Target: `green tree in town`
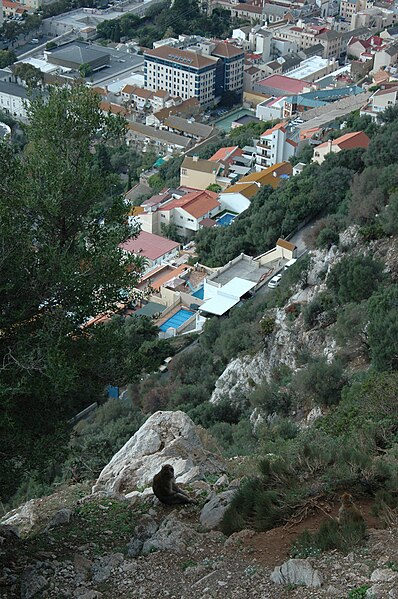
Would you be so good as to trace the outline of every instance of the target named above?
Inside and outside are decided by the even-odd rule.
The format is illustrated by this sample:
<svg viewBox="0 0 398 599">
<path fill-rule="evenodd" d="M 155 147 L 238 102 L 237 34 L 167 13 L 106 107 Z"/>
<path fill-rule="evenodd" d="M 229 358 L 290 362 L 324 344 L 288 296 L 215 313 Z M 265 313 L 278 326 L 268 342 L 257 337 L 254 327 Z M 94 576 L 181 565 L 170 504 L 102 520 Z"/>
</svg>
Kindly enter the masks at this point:
<svg viewBox="0 0 398 599">
<path fill-rule="evenodd" d="M 0 262 L 0 360 L 2 371 L 0 387 L 0 494 L 2 498 L 10 495 L 24 472 L 32 468 L 42 471 L 49 462 L 59 460 L 68 438 L 67 418 L 97 399 L 105 385 L 127 382 L 128 365 L 119 351 L 120 328 L 115 325 L 85 327 L 85 323 L 94 316 L 115 310 L 130 294 L 142 266 L 142 260 L 125 255 L 119 244 L 136 233 L 126 223 L 126 207 L 121 197 L 115 195 L 110 201 L 107 175 L 98 168 L 93 151 L 95 139 L 106 139 L 121 132 L 118 120 L 103 115 L 99 109 L 99 97 L 83 86 L 51 89 L 48 98 L 38 98 L 31 103 L 26 133 L 28 142 L 23 155 L 3 142 L 0 153 L 0 243 L 3 250 Z"/>
<path fill-rule="evenodd" d="M 18 63 L 13 69 L 13 73 L 15 77 L 20 79 L 25 82 L 28 88 L 35 88 L 42 83 L 43 79 L 43 75 L 41 71 L 37 68 L 30 64 L 26 63 Z"/>
<path fill-rule="evenodd" d="M 12 50 L 0 50 L 0 68 L 2 69 L 14 63 L 17 59 L 17 58 L 14 51 Z"/>
</svg>

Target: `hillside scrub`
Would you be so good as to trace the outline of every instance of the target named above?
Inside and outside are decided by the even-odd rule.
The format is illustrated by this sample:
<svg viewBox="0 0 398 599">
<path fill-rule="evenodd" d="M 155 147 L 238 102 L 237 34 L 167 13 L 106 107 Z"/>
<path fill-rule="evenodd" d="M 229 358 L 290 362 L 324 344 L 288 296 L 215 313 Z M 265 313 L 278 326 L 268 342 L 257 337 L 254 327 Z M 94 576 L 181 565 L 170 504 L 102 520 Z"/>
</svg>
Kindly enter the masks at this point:
<svg viewBox="0 0 398 599">
<path fill-rule="evenodd" d="M 357 493 L 371 496 L 381 489 L 391 492 L 398 487 L 396 460 L 398 424 L 395 415 L 398 408 L 396 393 L 398 373 L 370 373 L 354 385 L 343 389 L 342 398 L 338 406 L 331 410 L 330 415 L 316 422 L 314 430 L 305 430 L 291 439 L 276 438 L 270 440 L 267 425 L 263 428 L 260 440 L 262 447 L 259 463 L 259 475 L 242 483 L 224 517 L 222 527 L 226 535 L 244 528 L 253 528 L 257 530 L 267 530 L 286 520 L 315 493 L 320 497 L 328 498 L 343 489 L 355 489 Z"/>
</svg>

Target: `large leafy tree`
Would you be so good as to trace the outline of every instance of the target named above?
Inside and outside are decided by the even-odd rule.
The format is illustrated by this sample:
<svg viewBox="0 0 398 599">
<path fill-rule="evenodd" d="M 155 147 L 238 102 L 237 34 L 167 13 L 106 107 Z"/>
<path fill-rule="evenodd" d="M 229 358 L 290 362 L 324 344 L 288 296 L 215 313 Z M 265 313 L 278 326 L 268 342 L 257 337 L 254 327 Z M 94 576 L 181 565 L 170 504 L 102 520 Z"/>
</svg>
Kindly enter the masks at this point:
<svg viewBox="0 0 398 599">
<path fill-rule="evenodd" d="M 125 256 L 119 244 L 136 233 L 127 225 L 126 208 L 121 197 L 114 197 L 108 175 L 99 169 L 94 153 L 102 140 L 123 133 L 123 124 L 113 117 L 105 117 L 98 108 L 99 98 L 83 86 L 69 88 L 53 88 L 47 98 L 38 98 L 31 103 L 26 133 L 28 142 L 23 155 L 4 143 L 0 149 L 0 495 L 3 499 L 12 492 L 20 476 L 30 468 L 44 468 L 50 460 L 57 460 L 68 436 L 67 419 L 78 410 L 96 399 L 106 384 L 126 382 L 128 362 L 118 349 L 125 351 L 121 326 L 84 326 L 91 317 L 114 310 L 131 293 L 142 265 L 141 259 Z"/>
</svg>

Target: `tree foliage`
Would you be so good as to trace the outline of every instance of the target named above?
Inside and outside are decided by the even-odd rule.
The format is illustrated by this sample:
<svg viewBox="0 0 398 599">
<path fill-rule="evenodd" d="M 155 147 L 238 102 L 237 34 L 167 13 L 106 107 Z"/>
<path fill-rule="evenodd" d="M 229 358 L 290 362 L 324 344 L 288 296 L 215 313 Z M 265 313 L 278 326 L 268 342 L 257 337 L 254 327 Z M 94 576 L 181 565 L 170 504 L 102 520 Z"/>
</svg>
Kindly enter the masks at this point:
<svg viewBox="0 0 398 599">
<path fill-rule="evenodd" d="M 17 59 L 17 58 L 14 51 L 12 50 L 0 50 L 0 68 L 2 69 L 14 63 Z"/>
<path fill-rule="evenodd" d="M 40 98 L 32 101 L 29 111 L 30 124 L 26 129 L 28 144 L 23 154 L 3 143 L 0 154 L 0 239 L 4 250 L 0 263 L 0 330 L 0 347 L 2 370 L 0 389 L 1 418 L 0 422 L 1 492 L 3 497 L 11 491 L 22 472 L 33 465 L 38 469 L 49 461 L 58 459 L 68 435 L 67 419 L 82 407 L 95 400 L 106 384 L 125 382 L 127 365 L 123 356 L 117 358 L 118 346 L 114 341 L 124 335 L 120 326 L 96 326 L 86 329 L 83 324 L 91 317 L 115 309 L 133 287 L 142 262 L 124 255 L 118 245 L 136 232 L 126 224 L 126 207 L 120 197 L 109 198 L 108 178 L 96 166 L 92 150 L 94 138 L 118 133 L 118 122 L 103 115 L 98 108 L 99 98 L 85 87 L 52 89 L 47 100 Z"/>
<path fill-rule="evenodd" d="M 358 302 L 371 296 L 374 290 L 376 290 L 383 278 L 383 264 L 368 256 L 346 256 L 332 268 L 328 276 L 327 281 L 328 289 L 332 291 L 339 303 Z"/>
</svg>

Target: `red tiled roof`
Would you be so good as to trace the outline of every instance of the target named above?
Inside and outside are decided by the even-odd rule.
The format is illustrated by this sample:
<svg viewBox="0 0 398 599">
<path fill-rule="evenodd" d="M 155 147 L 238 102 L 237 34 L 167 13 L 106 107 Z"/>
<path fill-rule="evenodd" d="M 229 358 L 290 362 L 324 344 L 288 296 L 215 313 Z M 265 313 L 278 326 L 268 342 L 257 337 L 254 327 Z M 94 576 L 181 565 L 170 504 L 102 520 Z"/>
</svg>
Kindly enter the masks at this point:
<svg viewBox="0 0 398 599">
<path fill-rule="evenodd" d="M 261 137 L 265 137 L 271 134 L 275 131 L 278 130 L 282 130 L 280 131 L 284 132 L 286 131 L 285 126 L 284 128 L 285 123 L 278 123 L 278 124 L 267 130 L 261 134 Z"/>
<path fill-rule="evenodd" d="M 379 96 L 392 93 L 397 93 L 398 91 L 398 86 L 394 86 L 396 87 L 391 87 L 384 89 L 377 90 L 374 95 L 377 96 Z"/>
<path fill-rule="evenodd" d="M 234 10 L 250 12 L 260 14 L 262 14 L 262 7 L 252 5 L 245 3 L 240 3 L 238 4 L 233 6 Z"/>
<path fill-rule="evenodd" d="M 283 75 L 274 74 L 258 82 L 258 85 L 260 85 L 278 89 L 286 93 L 289 93 L 293 95 L 298 94 L 302 92 L 304 88 L 311 85 L 311 83 L 303 80 L 294 79 Z"/>
<path fill-rule="evenodd" d="M 357 148 L 366 148 L 370 145 L 370 140 L 368 136 L 362 131 L 358 132 L 348 133 L 332 141 L 332 146 L 338 146 L 342 150 Z M 328 147 L 330 144 L 330 140 L 317 146 L 318 149 Z"/>
<path fill-rule="evenodd" d="M 152 50 L 145 50 L 144 57 L 151 56 L 160 58 L 175 63 L 191 67 L 192 68 L 202 68 L 216 64 L 215 60 L 201 55 L 193 51 L 183 50 L 166 45 Z"/>
<path fill-rule="evenodd" d="M 125 85 L 122 89 L 121 91 L 122 93 L 131 94 L 136 90 L 137 86 L 135 85 Z"/>
<path fill-rule="evenodd" d="M 212 55 L 217 56 L 230 58 L 235 56 L 244 55 L 244 51 L 240 48 L 236 47 L 235 45 L 224 42 L 221 42 L 216 45 L 212 52 Z"/>
<path fill-rule="evenodd" d="M 127 113 L 126 109 L 124 107 L 114 103 L 108 103 L 110 102 L 101 101 L 99 106 L 102 111 L 105 112 L 109 112 L 113 114 L 117 114 L 126 115 Z"/>
<path fill-rule="evenodd" d="M 141 231 L 137 237 L 126 241 L 120 247 L 126 251 L 141 255 L 153 261 L 178 248 L 180 244 L 166 238 L 142 231 Z"/>
<path fill-rule="evenodd" d="M 28 11 L 28 8 L 24 7 L 20 2 L 14 2 L 10 0 L 3 0 L 2 5 L 3 3 L 3 7 L 7 8 L 18 9 L 23 9 L 24 11 Z"/>
<path fill-rule="evenodd" d="M 220 205 L 220 203 L 217 198 L 219 194 L 207 190 L 201 191 L 191 192 L 178 199 L 174 199 L 164 205 L 161 209 L 163 211 L 168 211 L 178 207 L 183 209 L 195 218 L 199 218 Z"/>
<path fill-rule="evenodd" d="M 214 155 L 209 158 L 210 161 L 220 161 L 218 160 L 226 161 L 227 159 L 231 159 L 236 156 L 243 156 L 244 152 L 237 146 L 233 146 L 229 147 L 220 148 Z"/>
<path fill-rule="evenodd" d="M 203 228 L 210 228 L 215 226 L 216 222 L 214 219 L 209 218 L 205 218 L 200 222 L 200 226 Z"/>
</svg>

